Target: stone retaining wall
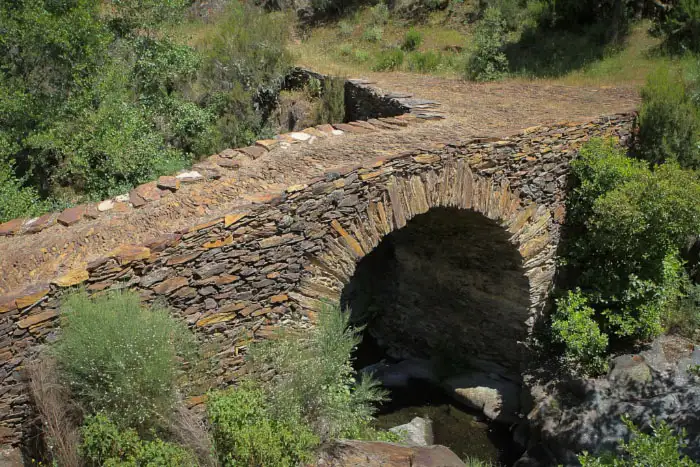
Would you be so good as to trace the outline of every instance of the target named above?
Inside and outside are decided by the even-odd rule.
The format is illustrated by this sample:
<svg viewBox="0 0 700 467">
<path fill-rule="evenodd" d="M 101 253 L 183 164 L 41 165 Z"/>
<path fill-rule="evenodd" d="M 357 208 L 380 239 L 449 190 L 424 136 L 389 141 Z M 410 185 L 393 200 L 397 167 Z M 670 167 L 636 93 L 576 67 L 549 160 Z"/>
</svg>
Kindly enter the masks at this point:
<svg viewBox="0 0 700 467">
<path fill-rule="evenodd" d="M 337 299 L 354 272 L 355 264 L 375 247 L 385 235 L 404 226 L 413 217 L 439 205 L 473 210 L 499 223 L 522 258 L 522 269 L 529 282 L 530 305 L 526 321 L 503 325 L 529 330 L 542 315 L 555 271 L 555 257 L 564 210 L 569 163 L 579 145 L 592 136 L 609 135 L 628 140 L 634 115 L 604 117 L 588 123 L 531 128 L 518 135 L 501 140 L 480 139 L 436 148 L 428 152 L 407 149 L 407 153 L 378 160 L 364 167 L 345 167 L 302 185 L 289 186 L 284 192 L 255 197 L 251 204 L 221 217 L 160 238 L 145 245 L 124 245 L 82 270 L 72 271 L 45 284 L 34 284 L 17 293 L 0 297 L 0 443 L 19 444 L 32 412 L 23 373 L 24 364 L 36 355 L 42 343 L 57 330 L 61 295 L 73 286 L 85 286 L 91 293 L 124 288 L 136 289 L 147 302 L 160 297 L 166 298 L 176 315 L 198 330 L 202 338 L 227 342 L 217 357 L 220 367 L 215 376 L 217 385 L 233 381 L 240 372 L 246 345 L 253 339 L 267 338 L 279 325 L 310 326 L 323 298 Z"/>
</svg>

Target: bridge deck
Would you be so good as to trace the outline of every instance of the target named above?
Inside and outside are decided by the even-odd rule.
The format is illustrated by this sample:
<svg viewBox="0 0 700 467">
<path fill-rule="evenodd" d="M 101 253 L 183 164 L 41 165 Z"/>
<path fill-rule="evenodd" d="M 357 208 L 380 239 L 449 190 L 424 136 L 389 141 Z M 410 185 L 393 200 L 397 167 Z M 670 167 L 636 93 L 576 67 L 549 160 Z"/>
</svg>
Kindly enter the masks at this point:
<svg viewBox="0 0 700 467">
<path fill-rule="evenodd" d="M 67 228 L 56 225 L 34 234 L 0 238 L 0 293 L 6 293 L 31 282 L 49 279 L 64 271 L 78 267 L 124 243 L 141 244 L 157 236 L 200 223 L 255 200 L 255 195 L 278 190 L 307 181 L 335 167 L 362 164 L 377 157 L 411 151 L 480 136 L 498 136 L 516 133 L 523 128 L 562 121 L 581 121 L 600 115 L 629 111 L 639 105 L 636 90 L 611 88 L 600 89 L 514 83 L 475 84 L 435 77 L 419 77 L 403 74 L 379 74 L 374 77 L 379 88 L 439 101 L 446 120 L 411 124 L 407 127 L 361 134 L 351 134 L 315 140 L 312 144 L 295 144 L 287 149 L 276 149 L 255 160 L 251 160 L 238 169 L 222 169 L 222 179 L 185 186 L 174 194 L 148 204 L 140 209 L 112 213 Z"/>
</svg>

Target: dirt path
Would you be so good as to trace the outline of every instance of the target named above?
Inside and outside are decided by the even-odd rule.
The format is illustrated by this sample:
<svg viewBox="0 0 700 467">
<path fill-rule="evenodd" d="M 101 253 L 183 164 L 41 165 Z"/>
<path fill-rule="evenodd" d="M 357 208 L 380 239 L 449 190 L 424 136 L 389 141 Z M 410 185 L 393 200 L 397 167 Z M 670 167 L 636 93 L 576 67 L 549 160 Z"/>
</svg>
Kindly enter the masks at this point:
<svg viewBox="0 0 700 467">
<path fill-rule="evenodd" d="M 0 238 L 0 293 L 6 293 L 34 281 L 47 280 L 70 269 L 84 266 L 90 260 L 103 255 L 121 244 L 141 244 L 160 235 L 173 232 L 224 214 L 239 206 L 250 203 L 255 194 L 283 189 L 320 175 L 334 167 L 361 164 L 379 156 L 429 148 L 434 145 L 479 136 L 500 136 L 515 133 L 530 126 L 566 121 L 578 121 L 590 119 L 596 116 L 632 110 L 639 104 L 636 90 L 612 88 L 580 88 L 516 82 L 477 84 L 442 78 L 408 74 L 373 74 L 370 78 L 381 90 L 407 94 L 440 102 L 446 120 L 413 124 L 396 131 L 384 130 L 363 135 L 345 134 L 341 136 L 316 140 L 311 144 L 296 144 L 286 150 L 275 150 L 237 170 L 226 170 L 222 179 L 186 186 L 177 192 L 136 210 L 106 215 L 68 228 L 56 225 L 36 234 Z"/>
</svg>

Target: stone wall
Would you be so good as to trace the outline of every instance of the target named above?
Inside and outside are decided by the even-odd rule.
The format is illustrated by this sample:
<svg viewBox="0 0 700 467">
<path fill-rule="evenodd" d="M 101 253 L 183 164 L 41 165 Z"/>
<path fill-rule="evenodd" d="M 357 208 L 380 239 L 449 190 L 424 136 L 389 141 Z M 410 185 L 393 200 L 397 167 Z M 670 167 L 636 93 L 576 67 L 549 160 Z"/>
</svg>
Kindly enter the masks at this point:
<svg viewBox="0 0 700 467">
<path fill-rule="evenodd" d="M 254 197 L 252 203 L 225 216 L 154 240 L 144 245 L 123 245 L 105 257 L 44 284 L 32 284 L 25 289 L 0 298 L 0 443 L 18 444 L 32 412 L 24 378 L 24 364 L 36 355 L 44 341 L 57 331 L 61 295 L 73 286 L 85 286 L 91 293 L 128 287 L 139 292 L 147 302 L 163 296 L 171 306 L 174 314 L 198 330 L 202 338 L 227 342 L 217 356 L 220 367 L 215 376 L 217 384 L 227 384 L 240 374 L 245 349 L 250 340 L 266 338 L 279 326 L 311 326 L 323 298 L 337 299 L 353 275 L 357 262 L 377 246 L 383 237 L 405 226 L 410 219 L 438 206 L 474 211 L 498 224 L 521 259 L 522 275 L 527 278 L 529 299 L 527 312 L 516 317 L 528 331 L 542 315 L 555 271 L 555 256 L 564 209 L 569 161 L 576 154 L 576 147 L 592 136 L 607 135 L 628 139 L 633 115 L 616 115 L 585 123 L 533 128 L 504 140 L 477 139 L 424 151 L 407 150 L 405 154 L 379 159 L 364 167 L 345 167 L 304 184 L 289 187 L 283 192 Z"/>
</svg>

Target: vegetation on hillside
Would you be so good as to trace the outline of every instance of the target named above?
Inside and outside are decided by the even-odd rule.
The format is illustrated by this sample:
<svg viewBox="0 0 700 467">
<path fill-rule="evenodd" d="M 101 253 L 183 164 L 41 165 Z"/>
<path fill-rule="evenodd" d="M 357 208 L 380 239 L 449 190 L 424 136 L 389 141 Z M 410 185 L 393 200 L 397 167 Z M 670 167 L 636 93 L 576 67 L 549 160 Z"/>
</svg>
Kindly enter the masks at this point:
<svg viewBox="0 0 700 467">
<path fill-rule="evenodd" d="M 285 48 L 287 32 L 279 16 L 265 14 L 254 8 L 232 1 L 217 23 L 208 25 L 207 34 L 196 49 L 168 31 L 186 16 L 187 1 L 71 0 L 62 2 L 22 0 L 0 4 L 0 23 L 4 29 L 0 39 L 0 181 L 0 222 L 21 215 L 35 215 L 50 207 L 86 199 L 98 199 L 122 193 L 131 187 L 187 166 L 195 158 L 222 148 L 247 144 L 264 132 L 283 78 L 291 63 Z"/>
</svg>

